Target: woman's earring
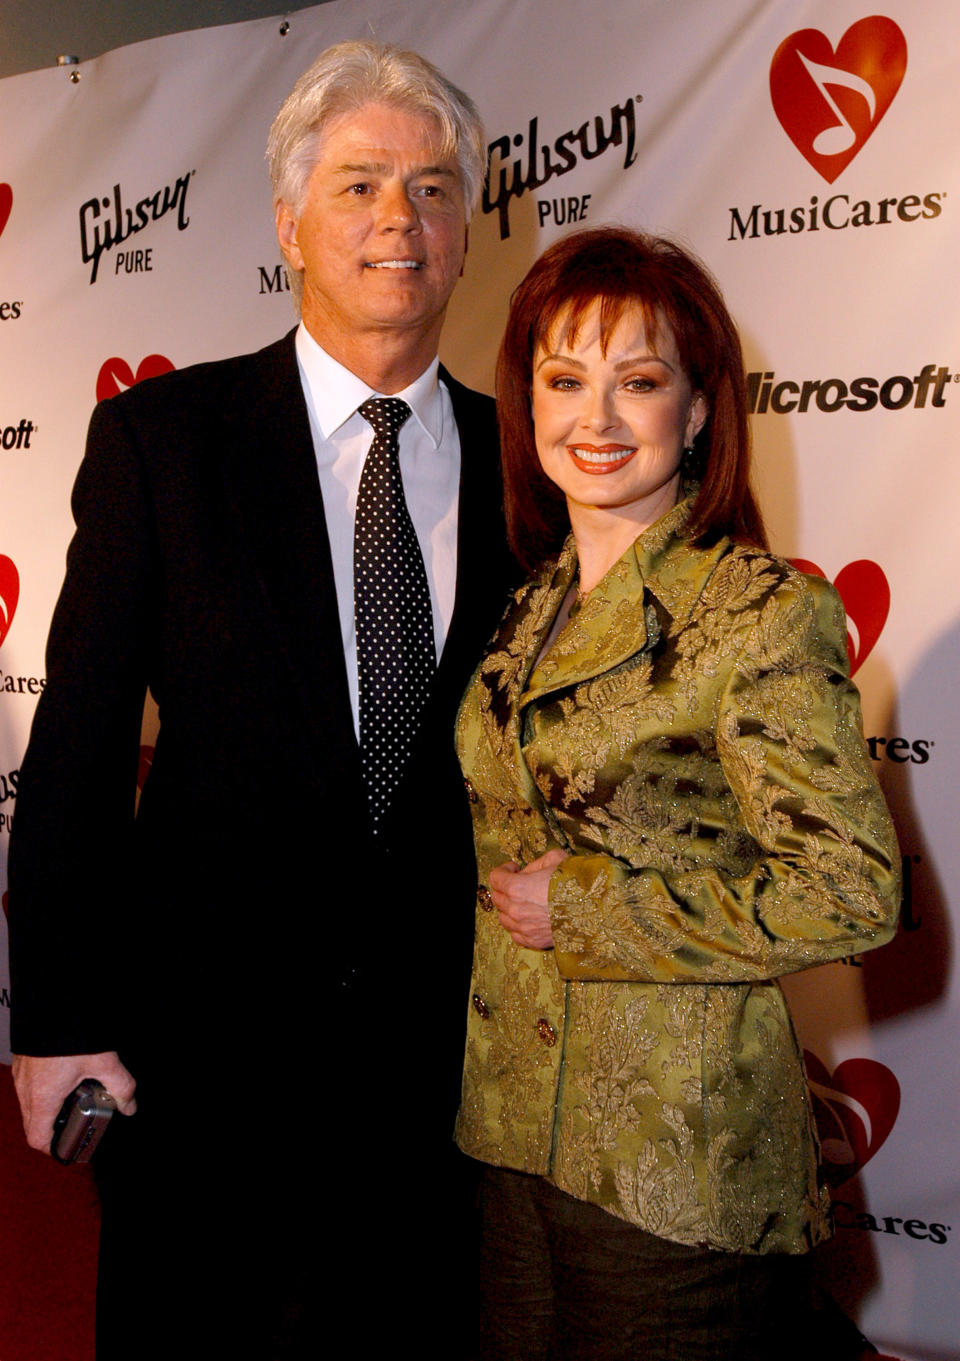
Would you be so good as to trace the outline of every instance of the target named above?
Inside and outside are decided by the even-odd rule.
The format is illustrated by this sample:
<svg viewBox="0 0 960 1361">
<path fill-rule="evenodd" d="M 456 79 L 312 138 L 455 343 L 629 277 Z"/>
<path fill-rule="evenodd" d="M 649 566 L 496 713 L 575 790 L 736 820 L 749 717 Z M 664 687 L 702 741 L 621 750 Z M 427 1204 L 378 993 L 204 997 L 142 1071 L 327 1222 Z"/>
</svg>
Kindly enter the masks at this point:
<svg viewBox="0 0 960 1361">
<path fill-rule="evenodd" d="M 705 458 L 702 452 L 698 451 L 692 443 L 683 450 L 681 462 L 681 474 L 684 479 L 699 481 L 702 477 L 705 466 Z"/>
</svg>

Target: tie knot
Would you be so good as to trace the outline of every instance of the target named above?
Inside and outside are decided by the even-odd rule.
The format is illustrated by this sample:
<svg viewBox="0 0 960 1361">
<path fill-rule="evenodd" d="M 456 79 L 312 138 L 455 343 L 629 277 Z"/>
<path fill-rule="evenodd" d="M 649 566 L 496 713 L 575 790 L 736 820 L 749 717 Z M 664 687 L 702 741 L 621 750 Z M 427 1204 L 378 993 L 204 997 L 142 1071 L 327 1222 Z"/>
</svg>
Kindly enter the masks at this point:
<svg viewBox="0 0 960 1361">
<path fill-rule="evenodd" d="M 410 406 L 402 399 L 394 397 L 368 399 L 358 409 L 360 415 L 372 426 L 376 438 L 388 440 L 395 443 L 400 428 L 411 414 Z"/>
</svg>

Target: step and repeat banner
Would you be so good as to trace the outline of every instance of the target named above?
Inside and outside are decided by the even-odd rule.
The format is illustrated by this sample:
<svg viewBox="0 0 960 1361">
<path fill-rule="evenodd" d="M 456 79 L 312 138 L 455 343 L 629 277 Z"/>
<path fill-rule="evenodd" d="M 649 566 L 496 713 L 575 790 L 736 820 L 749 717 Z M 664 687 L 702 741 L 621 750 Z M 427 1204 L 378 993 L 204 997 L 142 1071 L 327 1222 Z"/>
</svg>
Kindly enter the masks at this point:
<svg viewBox="0 0 960 1361">
<path fill-rule="evenodd" d="M 825 1282 L 880 1351 L 905 1358 L 960 1358 L 960 1167 L 955 1147 L 960 1103 L 960 1008 L 954 945 L 960 912 L 960 841 L 956 829 L 956 678 L 960 656 L 960 544 L 953 458 L 960 441 L 960 337 L 955 276 L 960 243 L 960 114 L 952 5 L 891 0 L 876 14 L 857 0 L 616 0 L 335 1 L 290 16 L 150 40 L 70 69 L 51 69 L 0 81 L 0 819 L 0 892 L 24 746 L 44 676 L 44 642 L 71 530 L 69 496 L 93 403 L 161 371 L 261 346 L 295 323 L 275 241 L 263 148 L 273 114 L 299 74 L 330 42 L 368 35 L 421 50 L 477 99 L 488 126 L 490 175 L 445 333 L 442 357 L 459 378 L 487 391 L 510 291 L 543 247 L 578 226 L 620 221 L 682 238 L 718 275 L 745 341 L 760 494 L 777 549 L 834 581 L 848 609 L 850 658 L 863 694 L 867 740 L 901 832 L 906 890 L 901 933 L 886 951 L 788 980 L 835 1193 L 837 1234 L 822 1263 Z M 237 1028 L 250 1024 L 256 980 L 237 979 Z M 10 987 L 0 975 L 0 1019 L 6 1027 Z M 89 837 L 98 837 L 98 807 L 85 810 Z M 155 720 L 146 715 L 144 765 Z"/>
</svg>

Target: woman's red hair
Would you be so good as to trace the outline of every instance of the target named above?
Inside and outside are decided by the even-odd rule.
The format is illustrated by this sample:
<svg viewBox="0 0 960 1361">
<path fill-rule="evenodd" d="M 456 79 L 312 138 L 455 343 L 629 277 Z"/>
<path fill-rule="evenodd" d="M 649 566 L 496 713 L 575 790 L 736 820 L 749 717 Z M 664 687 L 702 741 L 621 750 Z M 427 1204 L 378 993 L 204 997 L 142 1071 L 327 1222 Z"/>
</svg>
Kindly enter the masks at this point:
<svg viewBox="0 0 960 1361">
<path fill-rule="evenodd" d="M 535 446 L 531 402 L 534 355 L 561 318 L 568 343 L 574 342 L 587 311 L 599 302 L 601 340 L 605 345 L 626 310 L 640 308 L 648 336 L 654 341 L 663 322 L 671 329 L 681 364 L 694 389 L 705 397 L 710 411 L 694 447 L 700 486 L 685 535 L 704 541 L 724 533 L 741 542 L 767 547 L 763 520 L 749 484 L 750 449 L 743 361 L 738 333 L 715 281 L 700 261 L 671 241 L 623 228 L 605 227 L 577 232 L 558 241 L 538 259 L 514 293 L 497 364 L 497 390 L 508 536 L 517 559 L 531 572 L 560 547 L 570 527 L 563 494 L 541 469 Z"/>
</svg>

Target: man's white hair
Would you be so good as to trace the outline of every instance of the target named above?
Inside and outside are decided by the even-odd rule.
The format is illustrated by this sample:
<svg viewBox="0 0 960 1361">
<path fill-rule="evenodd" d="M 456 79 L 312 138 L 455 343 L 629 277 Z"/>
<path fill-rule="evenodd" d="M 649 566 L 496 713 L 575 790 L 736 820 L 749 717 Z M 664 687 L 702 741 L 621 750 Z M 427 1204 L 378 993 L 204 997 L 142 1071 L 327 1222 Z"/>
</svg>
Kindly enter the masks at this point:
<svg viewBox="0 0 960 1361">
<path fill-rule="evenodd" d="M 307 185 L 317 159 L 322 132 L 332 119 L 375 103 L 434 118 L 440 132 L 440 156 L 455 158 L 459 166 L 468 218 L 478 204 L 486 168 L 486 141 L 482 122 L 473 101 L 426 59 L 414 52 L 370 41 L 349 41 L 328 48 L 299 79 L 279 111 L 270 130 L 266 153 L 272 182 L 274 205 L 283 201 L 297 218 L 302 211 Z M 293 297 L 299 311 L 303 283 L 302 272 L 286 267 Z"/>
</svg>

